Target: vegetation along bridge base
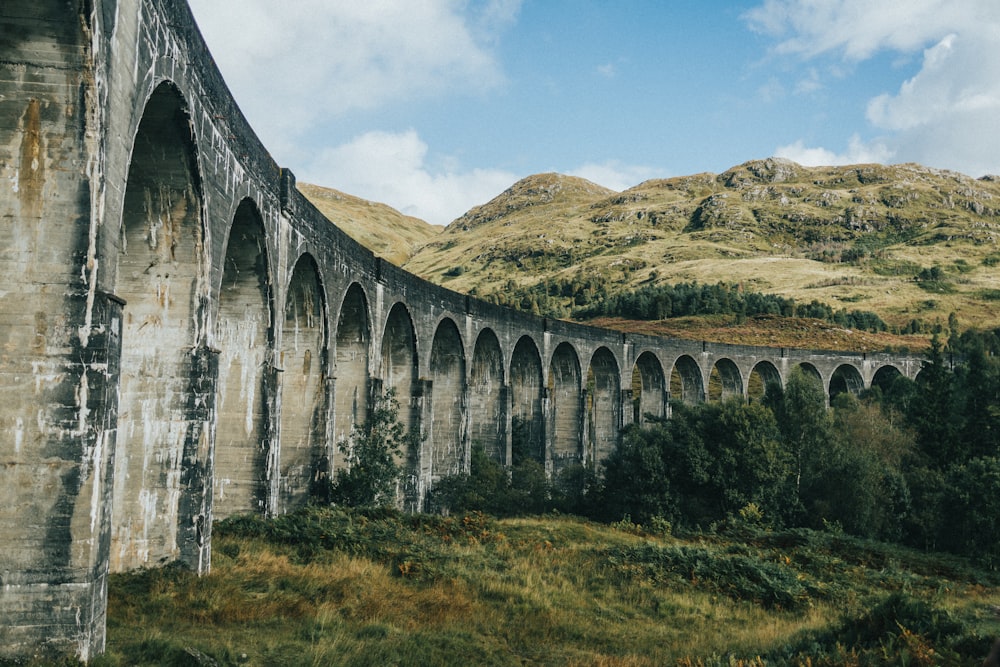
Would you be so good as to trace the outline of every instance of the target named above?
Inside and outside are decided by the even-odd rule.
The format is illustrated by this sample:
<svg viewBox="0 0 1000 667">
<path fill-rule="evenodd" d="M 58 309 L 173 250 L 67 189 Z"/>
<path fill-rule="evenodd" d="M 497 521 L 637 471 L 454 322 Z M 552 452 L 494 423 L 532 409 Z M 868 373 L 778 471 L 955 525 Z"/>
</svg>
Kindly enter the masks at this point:
<svg viewBox="0 0 1000 667">
<path fill-rule="evenodd" d="M 0 183 L 0 281 L 1 392 L 0 533 L 0 658 L 73 655 L 86 659 L 104 650 L 107 573 L 179 561 L 202 573 L 210 569 L 212 521 L 237 513 L 279 514 L 304 504 L 319 461 L 342 465 L 338 444 L 365 418 L 373 397 L 391 388 L 401 404 L 400 420 L 424 436 L 414 451 L 405 453 L 407 509 L 418 510 L 436 479 L 468 468 L 473 445 L 506 465 L 512 459 L 512 433 L 520 431 L 550 474 L 571 463 L 597 466 L 617 444 L 622 427 L 647 415 L 664 416 L 669 398 L 697 401 L 756 394 L 767 381 L 782 382 L 796 365 L 808 368 L 829 392 L 856 392 L 900 373 L 913 378 L 921 366 L 915 358 L 715 345 L 621 333 L 532 317 L 449 292 L 381 261 L 351 240 L 298 193 L 292 173 L 276 165 L 251 130 L 224 84 L 184 2 L 177 0 L 5 0 L 0 9 Z"/>
</svg>

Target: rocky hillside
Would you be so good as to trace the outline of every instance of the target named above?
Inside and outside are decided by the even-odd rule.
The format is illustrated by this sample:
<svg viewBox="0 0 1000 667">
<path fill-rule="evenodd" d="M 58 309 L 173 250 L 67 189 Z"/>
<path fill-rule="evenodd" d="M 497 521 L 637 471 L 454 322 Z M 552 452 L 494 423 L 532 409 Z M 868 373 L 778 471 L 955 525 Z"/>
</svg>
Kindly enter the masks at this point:
<svg viewBox="0 0 1000 667">
<path fill-rule="evenodd" d="M 441 232 L 442 227 L 431 225 L 420 219 L 405 215 L 387 205 L 366 200 L 332 189 L 300 182 L 297 187 L 323 214 L 355 240 L 386 260 L 398 265 L 407 261 L 415 251 Z"/>
<path fill-rule="evenodd" d="M 730 282 L 757 292 L 775 293 L 804 302 L 817 300 L 838 308 L 874 311 L 895 327 L 912 322 L 946 322 L 953 312 L 962 326 L 1000 326 L 1000 178 L 979 179 L 911 164 L 892 166 L 868 165 L 809 168 L 785 160 L 769 159 L 744 163 L 721 174 L 706 174 L 648 181 L 618 194 L 579 178 L 550 174 L 531 176 L 450 224 L 404 264 L 406 269 L 457 290 L 508 302 L 544 280 L 545 310 L 566 316 L 595 292 L 611 293 L 647 285 L 696 281 L 704 283 Z"/>
</svg>

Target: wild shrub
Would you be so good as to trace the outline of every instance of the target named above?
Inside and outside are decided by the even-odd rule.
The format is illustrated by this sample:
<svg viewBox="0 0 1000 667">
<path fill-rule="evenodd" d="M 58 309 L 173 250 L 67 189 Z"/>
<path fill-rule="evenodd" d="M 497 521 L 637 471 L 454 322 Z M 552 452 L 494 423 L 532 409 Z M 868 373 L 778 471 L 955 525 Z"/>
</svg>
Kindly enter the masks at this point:
<svg viewBox="0 0 1000 667">
<path fill-rule="evenodd" d="M 614 520 L 628 514 L 643 525 L 656 515 L 676 526 L 706 526 L 724 519 L 749 503 L 755 503 L 770 520 L 780 522 L 788 504 L 788 484 L 791 462 L 772 412 L 761 403 L 744 404 L 734 401 L 701 405 L 694 408 L 676 404 L 671 419 L 644 428 L 632 427 L 624 433 L 621 444 L 606 461 L 600 507 L 605 519 Z"/>
<path fill-rule="evenodd" d="M 509 470 L 488 456 L 481 447 L 473 447 L 470 472 L 447 476 L 438 481 L 428 495 L 426 503 L 429 512 L 448 514 L 478 511 L 501 517 L 543 513 L 551 507 L 551 486 L 541 465 L 532 458 L 524 458 Z"/>
<path fill-rule="evenodd" d="M 642 577 L 662 584 L 681 583 L 723 594 L 734 600 L 751 602 L 765 607 L 792 610 L 804 608 L 809 604 L 810 591 L 793 568 L 764 560 L 751 554 L 727 553 L 705 547 L 689 546 L 664 546 L 648 543 L 643 545 L 610 547 L 605 554 L 611 567 L 625 577 Z"/>
<path fill-rule="evenodd" d="M 857 664 L 887 664 L 897 657 L 901 664 L 918 665 L 967 664 L 956 650 L 968 651 L 970 644 L 981 648 L 973 649 L 973 654 L 985 655 L 989 648 L 989 640 L 974 635 L 967 625 L 948 612 L 903 592 L 889 594 L 860 615 L 846 615 L 839 623 L 817 632 L 804 633 L 798 642 L 787 649 L 783 656 L 770 656 L 778 662 L 805 656 L 835 657 L 846 647 L 851 647 L 860 660 Z M 819 660 L 820 664 L 835 664 Z"/>
<path fill-rule="evenodd" d="M 391 388 L 374 400 L 363 428 L 353 428 L 349 439 L 340 445 L 346 466 L 337 470 L 327 492 L 323 493 L 332 502 L 349 506 L 368 507 L 395 505 L 398 501 L 397 494 L 402 468 L 397 462 L 402 452 L 409 452 L 420 439 L 416 430 L 407 432 L 398 418 L 400 407 Z"/>
</svg>

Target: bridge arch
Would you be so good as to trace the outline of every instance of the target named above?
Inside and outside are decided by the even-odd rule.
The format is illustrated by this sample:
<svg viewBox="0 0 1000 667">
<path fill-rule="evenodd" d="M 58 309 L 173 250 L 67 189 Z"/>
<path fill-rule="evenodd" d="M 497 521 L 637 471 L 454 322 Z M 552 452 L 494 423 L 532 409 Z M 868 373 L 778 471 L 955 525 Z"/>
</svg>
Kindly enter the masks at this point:
<svg viewBox="0 0 1000 667">
<path fill-rule="evenodd" d="M 444 476 L 459 473 L 468 470 L 466 450 L 465 407 L 466 362 L 462 338 L 454 321 L 445 317 L 439 323 L 433 339 L 430 356 L 430 367 L 431 379 L 430 392 L 431 416 L 427 434 L 431 455 L 430 483 Z"/>
<path fill-rule="evenodd" d="M 181 492 L 181 469 L 186 440 L 205 427 L 208 416 L 195 416 L 186 408 L 197 371 L 193 351 L 198 344 L 205 314 L 199 311 L 196 298 L 205 262 L 204 200 L 197 162 L 198 151 L 186 101 L 173 83 L 164 81 L 148 96 L 135 132 L 125 184 L 113 291 L 124 300 L 120 365 L 117 441 L 113 469 L 110 569 L 119 571 L 178 557 L 178 498 Z"/>
<path fill-rule="evenodd" d="M 870 385 L 872 388 L 877 387 L 884 393 L 887 392 L 896 379 L 904 375 L 895 365 L 888 364 L 882 366 L 876 370 L 872 377 Z"/>
<path fill-rule="evenodd" d="M 781 375 L 776 366 L 771 361 L 763 360 L 756 363 L 752 368 L 747 378 L 747 386 L 745 391 L 745 395 L 749 401 L 757 401 L 762 400 L 767 391 L 769 386 L 775 385 L 779 388 L 783 386 Z"/>
<path fill-rule="evenodd" d="M 647 415 L 656 418 L 662 418 L 666 416 L 667 385 L 662 366 L 656 355 L 649 351 L 645 351 L 638 356 L 633 367 L 631 384 L 632 388 L 632 397 L 634 413 L 633 422 L 637 424 L 648 423 Z"/>
<path fill-rule="evenodd" d="M 282 370 L 279 435 L 279 512 L 304 504 L 308 496 L 313 472 L 328 476 L 332 459 L 326 440 L 328 355 L 328 334 L 326 296 L 317 264 L 311 255 L 303 254 L 296 263 L 287 287 L 278 367 Z"/>
<path fill-rule="evenodd" d="M 217 418 L 215 460 L 217 475 L 214 503 L 215 515 L 221 518 L 240 512 L 270 512 L 270 484 L 275 477 L 274 457 L 268 437 L 268 400 L 274 397 L 265 395 L 265 367 L 272 367 L 272 306 L 263 221 L 256 205 L 251 199 L 244 199 L 238 205 L 227 240 L 217 306 L 215 341 L 220 351 L 217 387 Z"/>
<path fill-rule="evenodd" d="M 714 401 L 721 401 L 736 396 L 743 396 L 743 379 L 737 364 L 730 359 L 724 357 L 715 361 L 709 376 L 709 386 L 708 399 Z"/>
<path fill-rule="evenodd" d="M 827 385 L 820 371 L 816 366 L 809 362 L 801 362 L 796 364 L 793 368 L 798 368 L 809 381 L 819 387 L 826 399 L 827 406 L 829 406 L 829 395 Z M 785 379 L 787 386 L 788 377 Z"/>
<path fill-rule="evenodd" d="M 561 342 L 552 354 L 549 371 L 547 391 L 548 401 L 550 443 L 549 450 L 554 474 L 571 464 L 581 462 L 583 441 L 582 388 L 580 363 L 576 350 L 569 342 Z"/>
<path fill-rule="evenodd" d="M 822 375 L 818 368 L 813 364 L 809 362 L 801 362 L 795 365 L 802 370 L 807 376 L 819 382 L 820 384 L 825 386 Z"/>
<path fill-rule="evenodd" d="M 508 458 L 505 436 L 506 432 L 503 406 L 505 397 L 503 355 L 498 338 L 492 329 L 484 328 L 479 334 L 476 340 L 470 372 L 469 387 L 470 437 L 472 447 L 482 447 L 490 459 L 502 463 L 507 462 Z"/>
<path fill-rule="evenodd" d="M 511 464 L 516 465 L 527 459 L 531 459 L 544 464 L 544 426 L 542 414 L 542 369 L 541 358 L 535 341 L 528 335 L 523 335 L 516 343 L 512 353 L 509 372 L 511 395 Z"/>
<path fill-rule="evenodd" d="M 415 331 L 409 310 L 403 302 L 396 302 L 389 311 L 383 331 L 381 348 L 379 377 L 383 387 L 394 392 L 399 407 L 398 420 L 407 432 L 420 428 L 419 410 L 422 394 L 418 385 L 418 373 L 417 343 Z M 396 462 L 403 468 L 402 492 L 397 494 L 397 500 L 401 500 L 407 507 L 416 509 L 423 494 L 420 472 L 420 452 L 415 447 L 412 451 L 400 452 Z"/>
<path fill-rule="evenodd" d="M 621 422 L 621 397 L 619 364 L 613 353 L 606 347 L 602 346 L 597 349 L 591 358 L 587 381 L 588 395 L 588 422 L 593 464 L 600 466 L 617 446 Z"/>
<path fill-rule="evenodd" d="M 670 400 L 679 400 L 686 404 L 692 405 L 705 401 L 705 390 L 701 370 L 694 358 L 688 355 L 681 355 L 675 360 L 671 371 L 669 389 Z"/>
<path fill-rule="evenodd" d="M 359 283 L 353 281 L 346 290 L 341 300 L 338 314 L 335 340 L 334 391 L 334 443 L 338 446 L 350 437 L 352 429 L 363 426 L 367 416 L 370 393 L 369 382 L 371 346 L 371 320 L 365 291 Z M 402 406 L 409 394 L 409 388 L 405 396 L 396 395 Z M 335 451 L 333 455 L 336 461 L 341 453 Z"/>
<path fill-rule="evenodd" d="M 850 364 L 840 364 L 831 375 L 829 385 L 828 396 L 831 401 L 838 395 L 842 393 L 850 393 L 856 396 L 860 395 L 864 388 L 864 380 L 859 370 L 854 366 Z"/>
</svg>

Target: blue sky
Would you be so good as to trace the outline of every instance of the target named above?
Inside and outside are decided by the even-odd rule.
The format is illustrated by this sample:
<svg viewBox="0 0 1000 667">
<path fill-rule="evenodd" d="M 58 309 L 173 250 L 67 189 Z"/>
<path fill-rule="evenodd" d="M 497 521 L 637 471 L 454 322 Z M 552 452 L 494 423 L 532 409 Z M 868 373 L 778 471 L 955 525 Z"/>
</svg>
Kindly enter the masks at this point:
<svg viewBox="0 0 1000 667">
<path fill-rule="evenodd" d="M 778 155 L 807 165 L 916 162 L 978 176 L 1000 172 L 1000 2 L 992 0 L 761 0 L 740 2 L 656 0 L 292 0 L 278 7 L 272 0 L 190 0 L 196 19 L 237 101 L 276 160 L 303 180 L 385 203 L 436 224 L 445 224 L 530 174 L 552 171 L 582 176 L 618 191 L 650 179 L 723 170 L 748 160 Z"/>
</svg>

